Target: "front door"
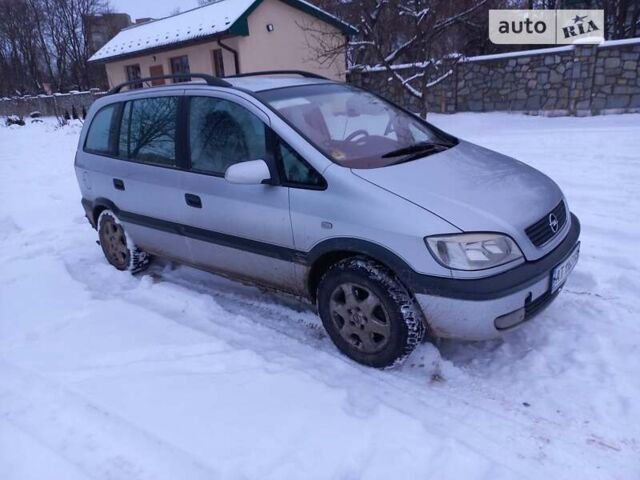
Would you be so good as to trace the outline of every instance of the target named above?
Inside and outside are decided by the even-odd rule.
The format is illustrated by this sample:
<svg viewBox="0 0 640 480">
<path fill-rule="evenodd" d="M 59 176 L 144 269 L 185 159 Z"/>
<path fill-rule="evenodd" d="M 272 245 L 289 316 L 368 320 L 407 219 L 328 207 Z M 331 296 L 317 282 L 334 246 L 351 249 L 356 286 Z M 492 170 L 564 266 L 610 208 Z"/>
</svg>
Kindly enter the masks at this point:
<svg viewBox="0 0 640 480">
<path fill-rule="evenodd" d="M 150 76 L 153 77 L 159 77 L 164 75 L 164 70 L 162 65 L 155 65 L 150 67 Z M 166 84 L 164 79 L 157 79 L 159 80 L 154 80 L 151 82 L 153 86 L 157 86 Z"/>
<path fill-rule="evenodd" d="M 294 275 L 295 252 L 289 210 L 289 192 L 287 187 L 275 185 L 243 185 L 231 184 L 224 179 L 224 173 L 230 165 L 245 161 L 262 159 L 273 166 L 268 147 L 268 116 L 240 96 L 220 92 L 213 96 L 204 96 L 201 91 L 189 93 L 188 120 L 189 129 L 187 141 L 190 154 L 190 170 L 185 178 L 184 193 L 189 200 L 186 210 L 190 230 L 187 234 L 194 263 L 223 273 L 291 291 L 297 291 L 301 285 Z M 272 174 L 277 175 L 273 167 Z"/>
</svg>

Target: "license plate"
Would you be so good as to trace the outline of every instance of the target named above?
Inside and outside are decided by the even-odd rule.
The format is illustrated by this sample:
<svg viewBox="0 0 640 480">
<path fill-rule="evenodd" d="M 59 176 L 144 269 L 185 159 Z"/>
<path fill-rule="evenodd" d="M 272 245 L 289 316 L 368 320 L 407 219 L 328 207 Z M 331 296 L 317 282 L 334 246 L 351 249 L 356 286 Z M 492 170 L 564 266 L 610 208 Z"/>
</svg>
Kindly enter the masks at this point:
<svg viewBox="0 0 640 480">
<path fill-rule="evenodd" d="M 580 248 L 580 244 L 578 243 L 568 258 L 554 268 L 551 275 L 551 292 L 553 293 L 561 287 L 565 282 L 572 271 L 575 267 L 578 261 Z"/>
</svg>

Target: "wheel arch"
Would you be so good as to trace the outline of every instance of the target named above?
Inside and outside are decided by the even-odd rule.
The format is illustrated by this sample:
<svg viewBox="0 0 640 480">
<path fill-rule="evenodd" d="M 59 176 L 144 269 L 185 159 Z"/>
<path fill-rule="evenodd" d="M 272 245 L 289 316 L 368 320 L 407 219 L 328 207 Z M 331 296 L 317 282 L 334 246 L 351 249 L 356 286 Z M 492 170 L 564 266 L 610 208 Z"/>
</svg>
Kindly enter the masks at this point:
<svg viewBox="0 0 640 480">
<path fill-rule="evenodd" d="M 115 203 L 105 198 L 98 198 L 93 201 L 89 203 L 89 209 L 88 209 L 91 213 L 91 217 L 89 219 L 94 228 L 97 228 L 97 222 L 100 215 L 104 210 L 110 210 L 117 214 L 119 210 Z"/>
<path fill-rule="evenodd" d="M 409 290 L 410 272 L 414 271 L 400 256 L 380 245 L 366 240 L 351 238 L 337 238 L 323 241 L 314 247 L 307 256 L 309 271 L 307 277 L 307 287 L 310 299 L 315 303 L 317 299 L 317 288 L 322 277 L 330 267 L 336 263 L 345 259 L 358 256 L 368 258 L 377 262 L 391 270 Z"/>
</svg>

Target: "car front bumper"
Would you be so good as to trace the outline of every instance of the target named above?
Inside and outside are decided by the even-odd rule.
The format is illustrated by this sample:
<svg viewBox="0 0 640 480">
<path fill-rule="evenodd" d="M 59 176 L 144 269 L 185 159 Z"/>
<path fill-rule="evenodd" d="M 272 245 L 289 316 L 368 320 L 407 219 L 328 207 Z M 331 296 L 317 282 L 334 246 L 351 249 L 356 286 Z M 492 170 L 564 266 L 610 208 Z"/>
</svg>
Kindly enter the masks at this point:
<svg viewBox="0 0 640 480">
<path fill-rule="evenodd" d="M 527 262 L 506 272 L 490 277 L 466 280 L 456 279 L 443 279 L 438 282 L 425 279 L 412 284 L 412 288 L 431 331 L 437 337 L 471 340 L 485 340 L 498 337 L 504 332 L 520 326 L 540 312 L 556 298 L 562 287 L 553 292 L 551 290 L 551 275 L 554 268 L 566 260 L 574 251 L 577 245 L 580 232 L 580 222 L 572 213 L 570 229 L 562 243 L 546 256 L 534 262 Z"/>
</svg>

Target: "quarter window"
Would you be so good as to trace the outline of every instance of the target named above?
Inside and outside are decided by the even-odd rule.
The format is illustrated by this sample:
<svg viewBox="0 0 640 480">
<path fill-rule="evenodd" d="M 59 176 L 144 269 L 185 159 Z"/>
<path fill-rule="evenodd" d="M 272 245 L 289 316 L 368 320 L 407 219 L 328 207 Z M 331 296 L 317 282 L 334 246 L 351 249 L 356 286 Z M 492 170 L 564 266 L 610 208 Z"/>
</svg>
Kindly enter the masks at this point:
<svg viewBox="0 0 640 480">
<path fill-rule="evenodd" d="M 117 103 L 103 108 L 94 116 L 86 138 L 85 146 L 85 150 L 95 153 L 114 154 L 114 144 L 116 135 L 117 119 L 114 123 L 114 116 L 117 110 Z"/>
<path fill-rule="evenodd" d="M 266 125 L 254 115 L 243 107 L 229 101 L 207 97 L 192 97 L 190 111 L 190 129 L 189 136 L 191 156 L 191 167 L 194 171 L 223 175 L 229 166 L 238 163 L 251 160 L 266 159 Z"/>
<path fill-rule="evenodd" d="M 159 97 L 131 101 L 126 103 L 123 113 L 119 141 L 119 153 L 121 157 L 146 163 L 168 166 L 176 166 L 176 121 L 178 98 L 174 97 Z"/>
<path fill-rule="evenodd" d="M 292 149 L 286 144 L 280 141 L 278 145 L 278 155 L 282 165 L 283 175 L 285 182 L 294 186 L 306 186 L 314 188 L 320 188 L 324 186 L 324 179 L 311 167 Z"/>
</svg>

